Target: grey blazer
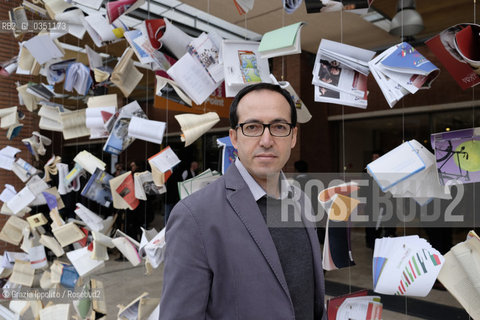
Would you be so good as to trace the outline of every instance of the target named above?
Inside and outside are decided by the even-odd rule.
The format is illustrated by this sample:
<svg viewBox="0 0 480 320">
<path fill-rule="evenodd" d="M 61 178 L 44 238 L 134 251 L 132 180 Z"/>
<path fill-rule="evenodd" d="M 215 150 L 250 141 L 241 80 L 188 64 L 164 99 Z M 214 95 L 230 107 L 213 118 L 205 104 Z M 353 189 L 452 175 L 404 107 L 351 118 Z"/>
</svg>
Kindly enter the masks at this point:
<svg viewBox="0 0 480 320">
<path fill-rule="evenodd" d="M 235 165 L 231 165 L 225 175 L 204 188 L 179 202 L 172 211 L 166 229 L 166 253 L 163 288 L 159 319 L 164 320 L 182 319 L 269 320 L 294 319 L 294 311 L 287 285 L 276 249 L 265 222 L 249 188 L 238 171 Z M 307 230 L 313 252 L 315 287 L 315 319 L 325 318 L 324 301 L 324 282 L 320 247 L 315 228 L 310 224 Z"/>
</svg>

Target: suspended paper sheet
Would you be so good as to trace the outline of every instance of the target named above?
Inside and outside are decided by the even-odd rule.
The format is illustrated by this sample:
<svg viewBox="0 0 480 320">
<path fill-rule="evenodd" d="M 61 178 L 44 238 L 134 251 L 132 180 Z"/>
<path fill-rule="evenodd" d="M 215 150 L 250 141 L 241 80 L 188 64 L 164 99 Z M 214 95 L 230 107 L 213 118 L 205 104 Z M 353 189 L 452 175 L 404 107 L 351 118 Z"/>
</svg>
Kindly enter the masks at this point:
<svg viewBox="0 0 480 320">
<path fill-rule="evenodd" d="M 403 237 L 376 239 L 373 257 L 373 267 L 374 291 L 382 294 L 415 296 L 424 297 L 429 293 L 445 261 L 444 257 L 424 239 L 420 238 L 416 235 Z"/>
</svg>

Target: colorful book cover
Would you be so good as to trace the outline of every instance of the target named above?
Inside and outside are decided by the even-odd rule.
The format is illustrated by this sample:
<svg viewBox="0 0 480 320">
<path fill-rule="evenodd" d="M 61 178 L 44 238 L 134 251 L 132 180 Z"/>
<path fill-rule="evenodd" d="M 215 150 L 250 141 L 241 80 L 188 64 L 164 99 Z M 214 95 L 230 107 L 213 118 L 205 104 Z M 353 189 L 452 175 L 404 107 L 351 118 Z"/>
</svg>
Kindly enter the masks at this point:
<svg viewBox="0 0 480 320">
<path fill-rule="evenodd" d="M 348 298 L 364 296 L 368 296 L 368 290 L 363 290 L 359 291 L 344 295 L 328 299 L 327 304 L 327 312 L 328 320 L 336 320 L 337 312 L 342 303 Z"/>
<path fill-rule="evenodd" d="M 439 72 L 437 67 L 427 59 L 413 47 L 409 43 L 404 42 L 396 46 L 398 47 L 396 50 L 380 62 L 385 67 L 394 71 L 406 73 L 412 72 L 413 73 L 426 75 L 436 70 Z"/>
<path fill-rule="evenodd" d="M 436 36 L 425 42 L 429 48 L 435 55 L 463 90 L 477 85 L 480 81 L 480 77 L 473 69 L 463 58 L 456 49 L 455 40 L 456 33 L 464 29 L 469 24 L 459 24 L 446 29 Z"/>
<path fill-rule="evenodd" d="M 82 191 L 81 195 L 87 198 L 96 202 L 102 206 L 109 207 L 112 202 L 112 196 L 110 187 L 109 182 L 113 177 L 106 172 L 98 168 L 97 167 L 95 171 L 92 175 Z"/>
<path fill-rule="evenodd" d="M 116 191 L 128 204 L 131 208 L 132 210 L 136 209 L 139 204 L 139 200 L 135 197 L 134 186 L 134 182 L 133 175 L 129 174 L 116 190 Z"/>
<path fill-rule="evenodd" d="M 443 185 L 451 184 L 472 183 L 480 181 L 480 128 L 465 129 L 433 134 L 431 136 L 431 143 L 435 153 L 437 169 L 440 183 Z"/>
</svg>

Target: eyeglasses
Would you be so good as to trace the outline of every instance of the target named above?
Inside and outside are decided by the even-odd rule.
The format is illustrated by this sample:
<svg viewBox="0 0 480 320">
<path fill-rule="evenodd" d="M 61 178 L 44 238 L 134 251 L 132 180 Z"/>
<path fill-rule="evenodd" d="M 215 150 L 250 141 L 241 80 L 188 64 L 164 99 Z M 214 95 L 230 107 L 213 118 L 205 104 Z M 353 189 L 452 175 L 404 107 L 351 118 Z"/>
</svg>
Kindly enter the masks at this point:
<svg viewBox="0 0 480 320">
<path fill-rule="evenodd" d="M 268 128 L 271 135 L 277 137 L 285 137 L 290 135 L 293 126 L 291 123 L 279 122 L 267 124 L 256 122 L 250 122 L 246 123 L 242 123 L 238 124 L 236 128 L 240 127 L 244 135 L 248 137 L 258 137 L 263 135 L 265 128 Z"/>
</svg>

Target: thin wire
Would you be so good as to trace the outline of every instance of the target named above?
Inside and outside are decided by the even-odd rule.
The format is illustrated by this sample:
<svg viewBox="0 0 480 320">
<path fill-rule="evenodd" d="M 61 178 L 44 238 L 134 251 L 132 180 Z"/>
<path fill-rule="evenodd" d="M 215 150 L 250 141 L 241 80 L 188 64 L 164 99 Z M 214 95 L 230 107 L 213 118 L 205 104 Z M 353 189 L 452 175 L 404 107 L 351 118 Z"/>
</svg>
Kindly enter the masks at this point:
<svg viewBox="0 0 480 320">
<path fill-rule="evenodd" d="M 403 98 L 401 103 L 402 107 L 402 143 L 406 142 L 405 141 L 405 114 L 404 105 L 404 101 Z M 401 19 L 401 41 L 403 44 L 404 40 L 404 13 L 402 10 Z M 405 211 L 405 205 L 403 201 L 402 202 L 404 216 L 403 219 L 403 235 L 405 238 L 406 234 L 406 230 Z M 405 314 L 408 318 L 408 302 L 406 294 L 405 297 Z M 401 0 L 401 7 L 403 11 L 404 6 L 404 2 L 405 1 Z"/>
<path fill-rule="evenodd" d="M 149 78 L 150 72 L 147 68 L 146 71 L 146 80 L 145 101 L 145 106 L 147 118 L 150 116 L 149 109 Z M 149 200 L 147 196 L 144 205 L 144 228 L 147 229 L 147 206 L 149 202 Z M 144 141 L 145 148 L 144 167 L 145 171 L 147 167 L 148 149 L 148 143 Z M 150 19 L 150 1 L 148 0 L 147 3 L 147 18 Z"/>
<path fill-rule="evenodd" d="M 342 110 L 342 165 L 343 179 L 345 182 L 346 178 L 346 151 L 345 144 L 346 146 L 345 139 L 345 106 L 343 105 L 341 106 Z M 340 42 L 343 43 L 343 10 L 344 9 L 340 10 Z M 349 293 L 352 293 L 352 285 L 351 266 L 349 266 L 348 269 L 348 277 Z M 351 233 L 351 228 L 350 231 Z"/>
<path fill-rule="evenodd" d="M 281 67 L 281 81 L 284 81 L 285 71 L 285 58 L 282 54 Z M 285 10 L 282 10 L 282 27 L 286 26 L 285 25 Z"/>
</svg>

